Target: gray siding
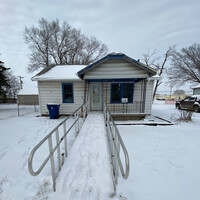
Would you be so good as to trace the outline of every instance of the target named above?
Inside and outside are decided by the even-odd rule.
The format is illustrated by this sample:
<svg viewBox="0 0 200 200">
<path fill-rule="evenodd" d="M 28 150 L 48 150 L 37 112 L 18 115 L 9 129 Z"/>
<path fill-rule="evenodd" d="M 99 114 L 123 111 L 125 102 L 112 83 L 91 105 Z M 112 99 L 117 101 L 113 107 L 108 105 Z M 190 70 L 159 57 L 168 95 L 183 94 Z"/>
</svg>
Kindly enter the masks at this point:
<svg viewBox="0 0 200 200">
<path fill-rule="evenodd" d="M 193 95 L 200 95 L 200 88 L 194 88 L 193 91 Z"/>
<path fill-rule="evenodd" d="M 147 83 L 146 96 L 145 111 L 146 114 L 151 114 L 152 104 L 153 98 L 153 94 L 154 82 L 153 80 L 148 82 Z"/>
<path fill-rule="evenodd" d="M 17 96 L 17 100 L 18 104 L 25 105 L 39 105 L 38 96 L 37 94 L 33 95 L 35 94 L 31 95 L 29 95 L 23 94 L 25 95 L 21 94 L 18 94 Z"/>
<path fill-rule="evenodd" d="M 85 73 L 84 79 L 112 79 L 117 78 L 115 79 L 126 78 L 147 78 L 148 76 L 148 72 L 131 63 L 105 63 L 107 64 L 102 64 L 89 71 Z"/>
<path fill-rule="evenodd" d="M 70 114 L 74 111 L 83 103 L 84 93 L 84 81 L 73 82 L 74 98 L 74 103 L 63 103 L 62 96 L 62 83 L 67 83 L 67 81 L 58 82 L 54 81 L 41 81 L 39 82 L 38 83 L 39 93 L 39 97 L 41 114 L 43 115 L 47 115 L 48 113 L 47 104 L 50 103 L 55 103 L 60 104 L 60 114 L 63 115 Z"/>
</svg>

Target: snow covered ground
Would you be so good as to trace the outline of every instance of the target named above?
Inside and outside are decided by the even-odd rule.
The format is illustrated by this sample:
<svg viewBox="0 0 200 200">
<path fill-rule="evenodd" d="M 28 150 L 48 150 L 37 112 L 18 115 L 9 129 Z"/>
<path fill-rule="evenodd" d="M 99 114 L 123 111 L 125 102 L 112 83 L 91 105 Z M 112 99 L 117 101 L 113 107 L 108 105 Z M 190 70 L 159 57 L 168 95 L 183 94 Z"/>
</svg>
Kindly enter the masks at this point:
<svg viewBox="0 0 200 200">
<path fill-rule="evenodd" d="M 24 199 L 28 200 L 49 199 L 58 199 L 63 198 L 63 191 L 68 192 L 68 199 L 95 199 L 95 193 L 87 196 L 90 187 L 95 189 L 100 188 L 99 192 L 109 191 L 112 186 L 108 185 L 110 178 L 108 173 L 101 173 L 101 176 L 94 174 L 95 179 L 86 176 L 90 172 L 98 172 L 100 164 L 94 165 L 90 165 L 90 161 L 89 157 L 94 160 L 99 150 L 99 156 L 103 158 L 105 151 L 105 145 L 102 150 L 100 145 L 102 142 L 98 134 L 103 129 L 96 127 L 97 132 L 92 135 L 89 131 L 90 125 L 83 126 L 83 130 L 89 130 L 85 137 L 80 133 L 76 141 L 73 146 L 74 134 L 69 135 L 68 143 L 71 150 L 57 181 L 58 193 L 53 193 L 51 177 L 50 164 L 48 164 L 38 176 L 34 177 L 30 175 L 28 171 L 27 160 L 31 150 L 41 139 L 59 123 L 63 119 L 51 120 L 46 117 L 36 117 L 40 114 L 34 111 L 33 107 L 24 107 L 22 116 L 17 117 L 17 109 L 16 105 L 4 105 L 0 104 L 0 111 L 0 200 L 13 200 Z M 116 195 L 113 199 L 158 200 L 175 200 L 179 199 L 184 200 L 199 200 L 200 198 L 200 132 L 200 113 L 193 114 L 193 121 L 188 123 L 179 123 L 173 126 L 159 126 L 155 127 L 149 126 L 118 126 L 120 132 L 128 151 L 131 165 L 129 179 L 123 180 L 120 176 Z M 155 102 L 153 106 L 153 114 L 169 119 L 173 116 L 177 116 L 179 112 L 174 109 L 174 105 L 166 105 L 161 102 Z M 70 164 L 75 162 L 80 164 L 80 171 L 73 168 Z M 109 199 L 108 195 L 99 194 L 99 199 Z M 68 179 L 64 181 L 60 178 L 62 174 Z M 41 153 L 36 161 L 39 163 L 42 153 Z M 79 157 L 73 159 L 73 155 L 76 155 L 80 153 Z M 88 164 L 88 168 L 83 165 L 84 161 Z M 85 148 L 90 148 L 89 152 L 83 150 Z M 91 125 L 95 125 L 91 119 L 90 121 Z M 75 148 L 75 145 L 80 147 L 81 149 Z M 75 181 L 70 183 L 70 178 Z M 69 120 L 68 125 L 73 122 Z"/>
<path fill-rule="evenodd" d="M 0 120 L 7 119 L 5 118 L 17 117 L 18 115 L 18 108 L 17 104 L 0 104 Z M 40 106 L 36 106 L 32 105 L 33 106 L 20 105 L 19 108 L 19 115 L 22 116 L 20 115 L 25 115 L 31 113 L 33 113 L 35 110 L 38 111 L 38 107 Z"/>
<path fill-rule="evenodd" d="M 118 186 L 118 196 L 121 195 L 124 199 L 147 200 L 179 200 L 177 199 L 186 200 L 196 200 L 200 199 L 200 130 L 200 113 L 195 113 L 193 116 L 193 122 L 183 123 L 179 123 L 173 126 L 159 126 L 155 127 L 149 126 L 118 126 L 119 130 L 128 150 L 129 154 L 131 168 L 129 178 L 125 181 L 120 178 Z M 174 110 L 174 105 L 166 105 L 161 102 L 156 102 L 153 106 L 153 114 L 169 119 L 173 116 L 179 115 L 179 111 Z"/>
<path fill-rule="evenodd" d="M 28 171 L 28 167 L 27 160 L 30 153 L 33 147 L 55 127 L 59 123 L 63 120 L 62 118 L 55 120 L 51 120 L 47 117 L 36 117 L 40 114 L 34 111 L 33 107 L 28 106 L 24 106 L 21 110 L 22 115 L 18 117 L 17 114 L 17 104 L 1 104 L 0 107 L 0 152 L 0 200 L 16 200 L 27 199 L 25 200 L 34 199 L 45 199 L 48 193 L 52 192 L 52 185 L 50 169 L 50 163 L 46 166 L 39 176 L 35 177 L 31 176 Z M 35 169 L 36 170 L 43 160 L 40 160 L 44 157 L 41 152 L 37 157 Z M 68 146 L 70 147 L 72 144 L 74 139 L 74 135 L 70 134 L 68 138 Z M 73 122 L 69 120 L 68 126 Z"/>
</svg>

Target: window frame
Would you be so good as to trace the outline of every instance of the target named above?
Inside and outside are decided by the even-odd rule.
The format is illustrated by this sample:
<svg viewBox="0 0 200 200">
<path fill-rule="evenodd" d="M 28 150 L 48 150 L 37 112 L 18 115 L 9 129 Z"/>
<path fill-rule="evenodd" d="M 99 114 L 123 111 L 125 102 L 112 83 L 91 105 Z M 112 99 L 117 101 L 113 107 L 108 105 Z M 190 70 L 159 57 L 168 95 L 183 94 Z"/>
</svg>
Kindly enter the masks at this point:
<svg viewBox="0 0 200 200">
<path fill-rule="evenodd" d="M 63 103 L 74 103 L 74 94 L 73 83 L 62 83 L 62 97 Z M 70 85 L 72 88 L 72 92 L 70 93 L 65 93 L 64 88 L 66 85 Z M 65 98 L 65 94 L 72 94 L 72 101 L 67 101 Z"/>
<path fill-rule="evenodd" d="M 111 83 L 111 90 L 110 99 L 110 103 L 119 103 L 123 104 L 122 100 L 124 92 L 124 85 L 132 85 L 131 97 L 129 101 L 127 102 L 129 103 L 133 103 L 134 89 L 134 83 Z M 112 101 L 113 89 L 113 85 L 120 85 L 120 101 Z"/>
</svg>

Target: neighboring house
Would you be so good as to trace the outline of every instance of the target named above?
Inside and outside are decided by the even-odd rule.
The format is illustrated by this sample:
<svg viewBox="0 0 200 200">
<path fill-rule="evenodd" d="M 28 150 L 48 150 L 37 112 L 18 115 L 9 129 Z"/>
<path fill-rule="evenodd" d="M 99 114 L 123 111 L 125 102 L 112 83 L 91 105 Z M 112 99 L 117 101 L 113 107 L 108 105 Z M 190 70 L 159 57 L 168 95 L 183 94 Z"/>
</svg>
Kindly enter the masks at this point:
<svg viewBox="0 0 200 200">
<path fill-rule="evenodd" d="M 48 115 L 47 104 L 52 103 L 60 104 L 60 114 L 63 115 L 70 114 L 84 102 L 88 101 L 89 109 L 91 111 L 101 111 L 103 108 L 103 102 L 106 102 L 112 113 L 130 113 L 151 114 L 153 90 L 155 80 L 160 79 L 156 74 L 155 70 L 121 53 L 111 53 L 94 63 L 88 66 L 80 65 L 60 65 L 46 68 L 31 79 L 38 82 L 39 98 L 40 109 L 42 115 Z"/>
<path fill-rule="evenodd" d="M 193 95 L 200 95 L 200 84 L 192 88 L 193 90 Z"/>
<path fill-rule="evenodd" d="M 181 100 L 187 97 L 188 96 L 190 95 L 170 95 L 164 94 L 165 95 L 160 94 L 157 94 L 155 97 L 156 100 Z"/>
<path fill-rule="evenodd" d="M 38 91 L 36 85 L 32 85 L 29 83 L 25 83 L 22 90 L 20 90 L 20 91 L 17 95 L 17 103 L 21 105 L 39 105 L 39 98 Z"/>
</svg>

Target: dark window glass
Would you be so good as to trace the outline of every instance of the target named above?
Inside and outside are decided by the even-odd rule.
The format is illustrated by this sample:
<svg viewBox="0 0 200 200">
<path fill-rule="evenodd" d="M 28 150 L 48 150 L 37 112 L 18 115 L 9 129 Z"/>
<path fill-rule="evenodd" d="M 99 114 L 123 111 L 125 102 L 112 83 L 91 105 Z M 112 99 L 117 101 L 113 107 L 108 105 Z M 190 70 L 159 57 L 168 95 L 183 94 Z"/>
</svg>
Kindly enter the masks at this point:
<svg viewBox="0 0 200 200">
<path fill-rule="evenodd" d="M 188 100 L 191 101 L 195 101 L 196 99 L 196 97 L 192 97 Z"/>
<path fill-rule="evenodd" d="M 112 84 L 111 92 L 112 90 L 111 98 L 111 102 L 121 102 L 121 95 L 120 84 Z"/>
<path fill-rule="evenodd" d="M 122 103 L 122 98 L 128 98 L 128 103 L 132 103 L 133 101 L 133 92 L 134 84 L 132 83 L 124 83 L 118 84 L 115 83 L 111 84 L 111 103 Z"/>
<path fill-rule="evenodd" d="M 69 83 L 64 83 L 62 84 L 63 88 L 63 103 L 73 103 L 73 84 Z"/>
<path fill-rule="evenodd" d="M 132 102 L 132 98 L 133 88 L 133 84 L 123 84 L 123 97 L 121 98 L 128 98 L 128 102 Z"/>
</svg>

